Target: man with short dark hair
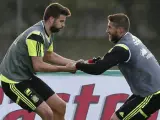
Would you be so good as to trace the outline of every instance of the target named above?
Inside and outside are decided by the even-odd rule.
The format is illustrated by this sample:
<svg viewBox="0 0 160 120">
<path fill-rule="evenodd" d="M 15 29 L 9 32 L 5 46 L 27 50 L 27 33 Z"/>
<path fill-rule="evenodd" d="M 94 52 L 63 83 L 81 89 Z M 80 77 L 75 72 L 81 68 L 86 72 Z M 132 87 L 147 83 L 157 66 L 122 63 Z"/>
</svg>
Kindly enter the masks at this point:
<svg viewBox="0 0 160 120">
<path fill-rule="evenodd" d="M 65 113 L 66 107 L 66 103 L 46 84 L 39 78 L 34 74 L 37 72 L 74 72 L 77 70 L 72 70 L 66 67 L 66 64 L 74 61 L 63 57 L 53 52 L 53 43 L 54 33 L 58 32 L 65 27 L 65 22 L 67 17 L 71 16 L 69 9 L 57 3 L 51 3 L 46 9 L 44 13 L 44 20 L 37 23 L 29 28 L 17 37 L 8 50 L 0 66 L 1 73 L 0 78 L 3 90 L 6 95 L 20 106 L 25 109 L 31 112 L 32 111 L 36 112 L 43 120 L 64 120 Z M 54 66 L 52 63 L 59 64 Z"/>
<path fill-rule="evenodd" d="M 160 103 L 159 105 L 160 97 L 160 76 L 159 78 L 160 71 L 160 67 L 155 57 L 140 40 L 129 32 L 130 22 L 128 16 L 124 14 L 121 13 L 110 15 L 108 17 L 108 23 L 107 32 L 109 36 L 109 40 L 115 44 L 105 55 L 102 59 L 98 59 L 89 60 L 90 64 L 84 62 L 70 63 L 66 66 L 68 67 L 73 69 L 73 70 L 77 69 L 89 74 L 98 75 L 102 74 L 104 72 L 110 68 L 117 65 L 130 87 L 133 94 L 116 112 L 112 115 L 111 120 L 146 120 L 155 112 L 159 109 L 160 109 Z"/>
</svg>

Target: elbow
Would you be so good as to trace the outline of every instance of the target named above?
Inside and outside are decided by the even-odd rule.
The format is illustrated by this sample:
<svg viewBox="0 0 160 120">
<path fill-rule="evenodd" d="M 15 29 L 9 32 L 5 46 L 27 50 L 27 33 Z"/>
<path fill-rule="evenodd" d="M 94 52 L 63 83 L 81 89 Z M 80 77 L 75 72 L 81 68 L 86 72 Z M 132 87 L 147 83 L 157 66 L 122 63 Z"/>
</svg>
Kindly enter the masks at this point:
<svg viewBox="0 0 160 120">
<path fill-rule="evenodd" d="M 89 72 L 83 71 L 84 72 L 85 72 L 89 74 L 96 75 L 100 75 L 104 72 L 106 71 L 95 70 L 91 70 L 93 71 L 87 71 Z"/>
<path fill-rule="evenodd" d="M 43 71 L 41 67 L 42 66 L 35 64 L 37 65 L 33 65 L 33 68 L 35 72 L 42 72 Z"/>
<path fill-rule="evenodd" d="M 43 57 L 43 61 L 49 63 L 50 59 L 51 59 L 51 55 L 46 55 Z"/>
<path fill-rule="evenodd" d="M 94 75 L 99 75 L 103 74 L 106 70 L 107 69 L 103 69 L 101 66 L 101 68 L 97 68 L 93 70 Z"/>
<path fill-rule="evenodd" d="M 35 72 L 42 72 L 45 68 L 45 61 L 44 63 L 42 57 L 32 57 L 32 67 Z"/>
</svg>

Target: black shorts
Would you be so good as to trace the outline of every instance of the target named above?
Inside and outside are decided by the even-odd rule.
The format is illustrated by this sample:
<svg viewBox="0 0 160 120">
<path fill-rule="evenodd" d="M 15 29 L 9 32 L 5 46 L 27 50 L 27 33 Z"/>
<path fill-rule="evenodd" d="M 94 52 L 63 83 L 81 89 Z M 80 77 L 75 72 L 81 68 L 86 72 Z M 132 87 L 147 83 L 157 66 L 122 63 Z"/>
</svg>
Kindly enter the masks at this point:
<svg viewBox="0 0 160 120">
<path fill-rule="evenodd" d="M 16 103 L 24 109 L 28 110 L 30 112 L 34 111 L 43 101 L 45 101 L 51 96 L 55 93 L 50 87 L 39 78 L 35 76 L 33 76 L 30 80 L 26 80 L 22 82 L 16 84 L 10 83 L 1 82 L 2 88 L 4 92 L 12 101 Z"/>
<path fill-rule="evenodd" d="M 121 120 L 147 120 L 151 115 L 152 114 L 158 110 L 159 108 L 160 110 L 160 91 L 156 92 L 155 94 L 147 96 L 148 97 L 142 97 L 135 95 L 133 95 L 127 99 L 127 100 L 116 112 L 117 117 Z"/>
</svg>

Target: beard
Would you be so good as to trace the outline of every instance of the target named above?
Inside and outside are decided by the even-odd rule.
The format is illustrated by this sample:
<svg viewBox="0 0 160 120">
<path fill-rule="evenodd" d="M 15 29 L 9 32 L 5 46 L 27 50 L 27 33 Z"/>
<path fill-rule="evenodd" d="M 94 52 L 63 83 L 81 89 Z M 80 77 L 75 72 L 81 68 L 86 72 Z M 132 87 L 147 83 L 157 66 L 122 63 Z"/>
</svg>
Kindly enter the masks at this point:
<svg viewBox="0 0 160 120">
<path fill-rule="evenodd" d="M 57 28 L 54 26 L 53 25 L 50 29 L 51 32 L 54 33 L 59 32 L 61 28 Z"/>
<path fill-rule="evenodd" d="M 121 39 L 116 35 L 109 35 L 109 41 L 115 44 Z"/>
</svg>

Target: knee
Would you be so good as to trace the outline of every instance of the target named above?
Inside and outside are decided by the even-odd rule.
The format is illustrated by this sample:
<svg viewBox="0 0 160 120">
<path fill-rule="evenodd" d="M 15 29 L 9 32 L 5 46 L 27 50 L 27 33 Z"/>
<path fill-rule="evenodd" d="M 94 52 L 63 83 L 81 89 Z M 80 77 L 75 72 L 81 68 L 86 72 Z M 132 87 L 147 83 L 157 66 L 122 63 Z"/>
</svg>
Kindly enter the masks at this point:
<svg viewBox="0 0 160 120">
<path fill-rule="evenodd" d="M 64 103 L 61 103 L 60 107 L 61 105 L 61 109 L 59 113 L 63 116 L 65 116 L 66 110 L 66 102 L 62 102 Z"/>
<path fill-rule="evenodd" d="M 54 119 L 52 110 L 50 109 L 46 110 L 43 111 L 42 119 L 45 120 L 53 120 Z"/>
<path fill-rule="evenodd" d="M 111 120 L 120 120 L 115 113 L 114 113 L 110 119 Z"/>
</svg>

